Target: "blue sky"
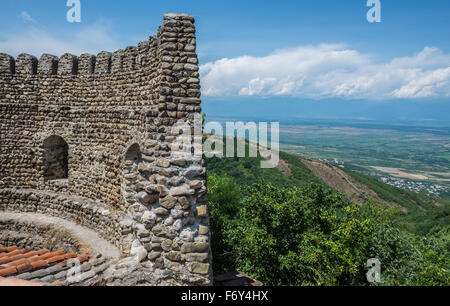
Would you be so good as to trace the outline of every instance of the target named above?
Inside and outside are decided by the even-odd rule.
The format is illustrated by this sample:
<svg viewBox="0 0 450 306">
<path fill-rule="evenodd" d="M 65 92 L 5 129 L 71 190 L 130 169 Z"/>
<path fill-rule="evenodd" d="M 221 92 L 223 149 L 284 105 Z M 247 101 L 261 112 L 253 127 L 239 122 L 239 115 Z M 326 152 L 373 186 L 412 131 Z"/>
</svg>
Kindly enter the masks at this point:
<svg viewBox="0 0 450 306">
<path fill-rule="evenodd" d="M 206 109 L 214 113 L 228 114 L 222 104 L 228 101 L 264 105 L 269 114 L 280 100 L 284 104 L 295 103 L 296 111 L 302 104 L 306 109 L 310 103 L 322 103 L 325 116 L 328 103 L 340 103 L 340 108 L 361 108 L 367 111 L 366 117 L 371 117 L 367 105 L 375 105 L 377 109 L 384 109 L 387 102 L 408 106 L 413 104 L 427 109 L 428 117 L 442 118 L 442 111 L 447 110 L 450 89 L 450 0 L 381 0 L 382 23 L 367 23 L 367 0 L 255 1 L 251 0 L 231 1 L 198 0 L 186 1 L 130 1 L 82 0 L 82 23 L 67 23 L 66 18 L 66 0 L 3 0 L 0 15 L 0 51 L 16 55 L 22 52 L 31 53 L 38 57 L 44 52 L 60 55 L 65 52 L 77 54 L 84 52 L 96 53 L 103 50 L 111 51 L 133 45 L 155 33 L 165 12 L 186 12 L 197 19 L 198 50 L 202 72 L 203 95 Z M 229 111 L 230 116 L 237 108 L 231 107 Z"/>
</svg>

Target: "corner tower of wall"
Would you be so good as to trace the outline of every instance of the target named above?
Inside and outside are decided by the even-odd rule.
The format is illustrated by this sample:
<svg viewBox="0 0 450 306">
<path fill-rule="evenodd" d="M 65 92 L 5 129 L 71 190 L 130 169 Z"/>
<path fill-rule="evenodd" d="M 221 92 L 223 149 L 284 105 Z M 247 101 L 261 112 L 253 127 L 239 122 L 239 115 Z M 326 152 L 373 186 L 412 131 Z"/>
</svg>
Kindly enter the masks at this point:
<svg viewBox="0 0 450 306">
<path fill-rule="evenodd" d="M 195 120 L 201 112 L 200 87 L 194 21 L 192 17 L 182 14 L 166 14 L 157 34 L 135 46 L 112 52 L 102 52 L 96 55 L 84 54 L 78 57 L 67 53 L 60 57 L 44 54 L 39 59 L 27 54 L 21 54 L 16 58 L 0 53 L 0 211 L 23 211 L 41 213 L 70 219 L 94 230 L 120 248 L 122 255 L 138 261 L 155 275 L 179 279 L 188 284 L 210 284 L 212 278 L 208 212 L 204 163 L 200 156 L 180 156 L 172 153 L 172 146 L 177 136 L 173 129 L 180 123 L 189 125 L 194 131 Z M 58 180 L 45 179 L 45 140 L 55 136 L 61 137 L 67 144 L 67 178 Z M 111 273 L 109 281 L 114 282 L 121 281 L 116 276 L 121 274 Z M 198 129 L 193 138 L 202 136 Z"/>
</svg>

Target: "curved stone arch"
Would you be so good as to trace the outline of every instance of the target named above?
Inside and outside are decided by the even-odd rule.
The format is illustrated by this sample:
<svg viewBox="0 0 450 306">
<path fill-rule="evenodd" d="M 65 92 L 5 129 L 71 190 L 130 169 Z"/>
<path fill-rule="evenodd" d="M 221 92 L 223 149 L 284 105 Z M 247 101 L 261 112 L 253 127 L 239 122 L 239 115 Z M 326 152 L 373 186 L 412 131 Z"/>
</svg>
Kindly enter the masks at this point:
<svg viewBox="0 0 450 306">
<path fill-rule="evenodd" d="M 63 129 L 59 128 L 44 128 L 44 130 L 33 135 L 32 140 L 32 144 L 33 148 L 32 149 L 34 153 L 38 158 L 39 166 L 42 167 L 43 163 L 43 144 L 45 140 L 53 136 L 58 136 L 64 139 L 68 145 L 68 152 L 69 156 L 73 156 L 73 148 L 71 145 L 72 134 Z M 70 171 L 70 164 L 69 169 Z"/>
<path fill-rule="evenodd" d="M 69 178 L 69 146 L 66 140 L 62 137 L 58 135 L 51 135 L 43 140 L 41 143 L 41 156 L 42 168 L 43 176 L 45 181 L 49 181 L 67 179 Z"/>
<path fill-rule="evenodd" d="M 126 156 L 128 152 L 132 147 L 136 145 L 138 146 L 142 157 L 142 154 L 143 142 L 142 142 L 140 137 L 139 136 L 135 136 L 127 141 L 123 146 L 120 151 L 121 167 L 121 169 L 124 169 L 125 167 Z M 139 134 L 135 131 L 132 132 L 136 135 Z"/>
<path fill-rule="evenodd" d="M 73 137 L 73 134 L 69 133 L 66 131 L 62 129 L 48 129 L 50 130 L 45 129 L 45 130 L 34 134 L 32 138 L 32 143 L 34 147 L 33 150 L 35 150 L 37 155 L 42 148 L 42 145 L 47 138 L 54 136 L 58 136 L 62 138 L 69 144 L 72 141 L 68 141 Z M 69 155 L 72 155 L 73 151 L 73 147 L 69 145 Z"/>
<path fill-rule="evenodd" d="M 135 143 L 128 147 L 128 148 L 124 156 L 125 163 L 127 161 L 135 162 L 134 163 L 142 160 L 142 156 L 141 147 L 138 143 Z"/>
<path fill-rule="evenodd" d="M 128 151 L 132 145 L 138 145 L 141 149 L 142 147 L 142 142 L 140 137 L 133 137 L 126 142 L 121 150 L 121 156 L 125 156 Z M 136 133 L 137 135 L 137 132 Z"/>
<path fill-rule="evenodd" d="M 45 125 L 41 128 L 40 128 L 38 133 L 34 134 L 33 140 L 38 143 L 42 143 L 43 141 L 49 137 L 57 135 L 65 139 L 69 139 L 73 137 L 74 133 L 70 125 L 63 127 L 56 127 L 50 124 L 43 124 Z"/>
</svg>

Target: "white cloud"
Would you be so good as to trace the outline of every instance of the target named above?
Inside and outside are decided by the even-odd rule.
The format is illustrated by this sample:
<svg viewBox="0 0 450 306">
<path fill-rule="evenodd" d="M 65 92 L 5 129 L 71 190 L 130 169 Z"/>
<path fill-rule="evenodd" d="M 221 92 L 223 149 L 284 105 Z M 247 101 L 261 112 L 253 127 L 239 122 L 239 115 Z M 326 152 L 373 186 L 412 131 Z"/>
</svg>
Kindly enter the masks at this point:
<svg viewBox="0 0 450 306">
<path fill-rule="evenodd" d="M 35 21 L 28 12 L 24 11 L 22 11 L 20 16 L 24 22 L 29 23 L 35 23 Z"/>
<path fill-rule="evenodd" d="M 394 90 L 393 96 L 397 98 L 416 98 L 439 97 L 446 97 L 450 96 L 450 67 L 443 69 L 438 69 L 422 73 L 414 79 L 410 80 L 407 84 L 398 89 Z"/>
<path fill-rule="evenodd" d="M 328 44 L 323 44 L 316 46 L 305 46 L 296 48 L 280 50 L 264 57 L 243 56 L 230 59 L 226 58 L 205 64 L 201 66 L 203 94 L 207 96 L 286 96 L 312 98 L 341 98 L 354 99 L 358 98 L 377 99 L 443 97 L 450 96 L 450 54 L 446 54 L 437 48 L 425 47 L 423 51 L 411 57 L 396 58 L 386 63 L 375 63 L 371 56 L 348 48 L 344 45 Z"/>
<path fill-rule="evenodd" d="M 62 37 L 57 36 L 34 20 L 27 12 L 22 12 L 20 17 L 29 24 L 23 30 L 4 33 L 0 33 L 0 51 L 15 56 L 21 53 L 29 53 L 39 58 L 44 53 L 53 54 L 59 56 L 65 53 L 71 53 L 77 55 L 84 53 L 89 53 L 96 54 L 104 50 L 109 51 L 114 51 L 120 48 L 120 45 L 115 37 L 110 24 L 102 19 L 95 24 L 85 26 L 78 31 L 66 34 Z"/>
</svg>

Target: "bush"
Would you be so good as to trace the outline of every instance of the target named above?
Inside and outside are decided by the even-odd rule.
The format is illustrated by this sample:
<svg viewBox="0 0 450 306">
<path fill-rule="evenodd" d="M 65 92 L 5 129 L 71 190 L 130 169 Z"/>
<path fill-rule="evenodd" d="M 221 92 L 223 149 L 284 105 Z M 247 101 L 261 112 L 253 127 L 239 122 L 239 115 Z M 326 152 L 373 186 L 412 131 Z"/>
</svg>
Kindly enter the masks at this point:
<svg viewBox="0 0 450 306">
<path fill-rule="evenodd" d="M 378 258 L 382 264 L 382 285 L 436 285 L 449 284 L 448 268 L 449 240 L 448 230 L 434 230 L 427 239 L 431 246 L 422 245 L 419 237 L 401 232 L 392 222 L 395 209 L 386 209 L 385 205 L 370 200 L 364 206 L 349 202 L 343 195 L 316 184 L 300 188 L 280 188 L 267 184 L 258 184 L 243 190 L 231 178 L 214 176 L 209 177 L 208 186 L 210 200 L 212 243 L 215 273 L 231 271 L 242 271 L 269 285 L 368 285 L 366 278 L 366 262 L 371 258 Z"/>
<path fill-rule="evenodd" d="M 231 261 L 233 257 L 228 254 L 233 251 L 233 250 L 224 243 L 224 233 L 223 229 L 233 223 L 239 211 L 239 202 L 241 198 L 241 191 L 239 186 L 230 178 L 226 177 L 222 177 L 215 175 L 210 175 L 208 179 L 209 209 L 210 213 L 210 227 L 212 239 L 211 247 L 214 255 L 213 268 L 216 273 L 229 272 L 233 270 L 228 268 L 233 266 Z"/>
</svg>

